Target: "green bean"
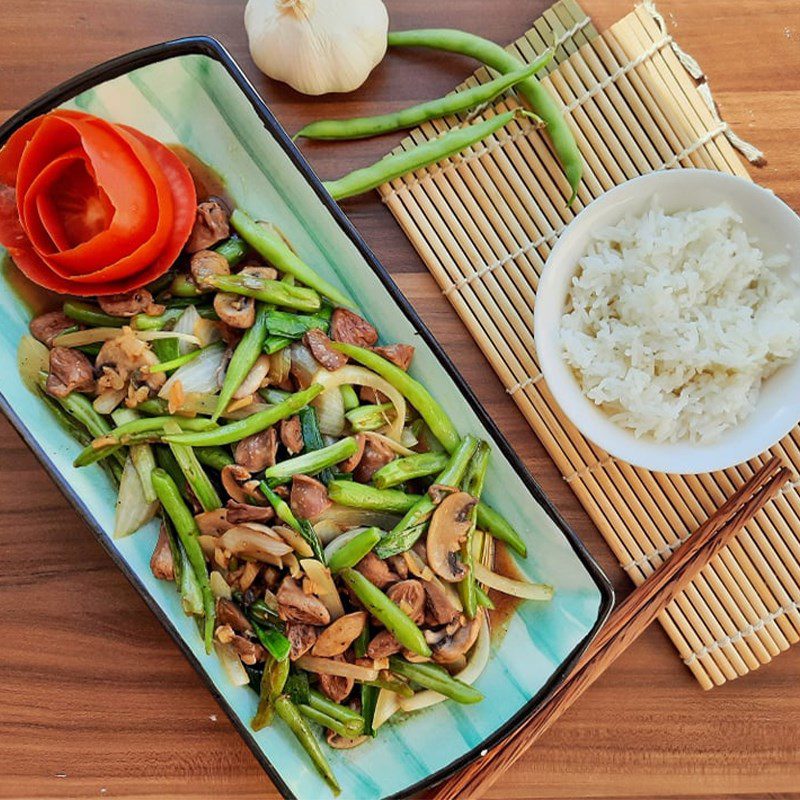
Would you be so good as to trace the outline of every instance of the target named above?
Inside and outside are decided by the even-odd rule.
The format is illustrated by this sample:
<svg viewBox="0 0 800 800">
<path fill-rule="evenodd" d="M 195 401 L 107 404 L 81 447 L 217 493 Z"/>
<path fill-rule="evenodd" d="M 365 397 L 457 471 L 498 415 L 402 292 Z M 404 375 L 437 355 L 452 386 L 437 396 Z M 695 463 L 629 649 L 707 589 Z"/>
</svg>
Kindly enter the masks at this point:
<svg viewBox="0 0 800 800">
<path fill-rule="evenodd" d="M 323 140 L 348 140 L 366 138 L 400 130 L 413 128 L 428 121 L 464 112 L 489 102 L 521 81 L 531 77 L 545 67 L 552 59 L 554 52 L 551 48 L 533 62 L 481 85 L 476 86 L 397 111 L 377 116 L 335 120 L 323 120 L 312 122 L 296 133 L 293 139 L 300 137 Z"/>
<path fill-rule="evenodd" d="M 363 732 L 364 721 L 363 717 L 355 711 L 348 707 L 335 702 L 320 692 L 312 688 L 308 694 L 308 705 L 316 710 L 324 713 L 343 724 L 349 731 L 348 736 L 359 736 Z"/>
<path fill-rule="evenodd" d="M 421 495 L 407 494 L 401 491 L 389 489 L 383 490 L 367 485 L 351 481 L 339 480 L 333 480 L 328 485 L 328 493 L 331 500 L 340 505 L 376 511 L 384 511 L 390 513 L 404 513 L 408 511 L 421 499 Z"/>
<path fill-rule="evenodd" d="M 389 462 L 373 474 L 373 482 L 378 488 L 383 489 L 392 487 L 410 480 L 440 472 L 448 463 L 448 456 L 443 453 L 420 453 Z"/>
<path fill-rule="evenodd" d="M 169 447 L 194 494 L 204 511 L 208 512 L 221 508 L 222 504 L 218 494 L 212 483 L 199 462 L 191 446 L 171 443 Z M 179 431 L 179 425 L 173 420 L 165 424 L 164 428 L 167 433 L 174 433 Z"/>
<path fill-rule="evenodd" d="M 264 343 L 263 352 L 268 355 L 271 355 L 283 349 L 291 344 L 293 340 L 285 337 L 277 336 L 267 336 Z"/>
<path fill-rule="evenodd" d="M 367 167 L 356 170 L 333 181 L 326 181 L 322 184 L 336 201 L 364 193 L 400 176 L 431 165 L 457 154 L 493 134 L 519 116 L 538 119 L 531 113 L 518 108 L 513 110 L 495 115 L 488 119 L 464 127 L 454 128 L 441 136 L 418 145 L 408 150 L 403 150 L 389 155 Z"/>
<path fill-rule="evenodd" d="M 199 582 L 186 553 L 185 549 L 180 547 L 180 580 L 178 584 L 178 588 L 181 600 L 181 604 L 185 614 L 200 617 L 204 616 L 204 609 L 202 588 Z"/>
<path fill-rule="evenodd" d="M 304 717 L 345 738 L 354 738 L 361 735 L 364 729 L 363 719 L 358 733 L 352 733 L 344 724 L 325 713 L 316 709 L 309 705 L 301 704 L 297 706 L 299 711 Z"/>
<path fill-rule="evenodd" d="M 286 723 L 310 757 L 318 771 L 337 796 L 341 789 L 319 744 L 304 718 L 289 698 L 285 695 L 281 695 L 274 702 L 275 710 L 280 718 Z"/>
<path fill-rule="evenodd" d="M 291 650 L 291 644 L 288 638 L 272 624 L 264 625 L 252 620 L 251 624 L 260 642 L 277 661 L 283 661 L 287 659 Z"/>
<path fill-rule="evenodd" d="M 429 494 L 424 494 L 409 510 L 402 519 L 376 547 L 375 552 L 381 559 L 409 550 L 424 532 L 428 521 L 435 508 L 435 504 Z M 436 478 L 435 483 L 450 486 L 459 485 L 470 460 L 478 445 L 478 440 L 468 434 L 461 442 L 451 456 L 447 466 Z"/>
<path fill-rule="evenodd" d="M 276 404 L 282 402 L 290 397 L 292 393 L 272 387 L 268 387 L 258 391 L 268 403 Z"/>
<path fill-rule="evenodd" d="M 495 604 L 491 599 L 488 594 L 480 585 L 476 583 L 475 586 L 476 599 L 478 605 L 487 609 L 492 610 L 495 608 Z"/>
<path fill-rule="evenodd" d="M 239 441 L 251 435 L 264 430 L 279 421 L 295 414 L 322 391 L 320 384 L 313 384 L 306 389 L 295 393 L 285 400 L 272 407 L 258 412 L 244 419 L 229 423 L 212 430 L 200 432 L 187 432 L 163 437 L 166 442 L 199 446 L 228 445 Z"/>
<path fill-rule="evenodd" d="M 75 300 L 68 300 L 63 305 L 63 311 L 64 315 L 81 323 L 93 327 L 114 327 L 119 328 L 125 325 L 129 324 L 129 320 L 123 317 L 108 315 L 95 305 Z"/>
<path fill-rule="evenodd" d="M 433 434 L 451 454 L 459 444 L 460 438 L 456 429 L 443 408 L 432 396 L 424 386 L 398 367 L 374 352 L 358 346 L 340 342 L 333 342 L 331 346 L 384 378 L 407 399 L 425 421 Z"/>
<path fill-rule="evenodd" d="M 303 453 L 305 454 L 324 448 L 324 442 L 319 427 L 316 411 L 313 407 L 309 406 L 299 412 L 299 416 L 301 427 L 301 431 L 303 442 Z M 333 478 L 333 474 L 332 470 L 326 468 L 319 473 L 318 479 L 327 486 Z"/>
<path fill-rule="evenodd" d="M 481 701 L 484 697 L 477 689 L 453 677 L 441 666 L 431 663 L 411 663 L 392 655 L 390 659 L 390 671 L 406 678 L 423 687 L 437 692 L 462 704 L 473 704 Z"/>
<path fill-rule="evenodd" d="M 396 678 L 393 679 L 384 677 L 380 677 L 374 681 L 365 682 L 363 685 L 369 685 L 377 688 L 381 688 L 408 698 L 413 697 L 414 693 L 413 689 L 406 683 Z"/>
<path fill-rule="evenodd" d="M 169 291 L 174 296 L 182 298 L 196 298 L 201 297 L 204 292 L 196 285 L 188 275 L 184 274 L 178 274 L 173 279 L 170 285 Z"/>
<path fill-rule="evenodd" d="M 270 310 L 267 321 L 267 331 L 272 336 L 294 340 L 299 339 L 311 329 L 317 328 L 327 333 L 329 329 L 329 325 L 332 309 L 330 305 L 324 304 L 316 314 L 299 314 L 286 312 L 278 310 Z"/>
<path fill-rule="evenodd" d="M 321 305 L 319 294 L 313 289 L 300 286 L 291 286 L 280 281 L 263 278 L 252 275 L 238 274 L 234 275 L 221 275 L 209 277 L 207 283 L 220 291 L 251 297 L 262 302 L 303 311 L 312 312 L 318 310 Z"/>
<path fill-rule="evenodd" d="M 148 366 L 147 370 L 148 374 L 170 372 L 192 361 L 207 349 L 215 345 L 208 345 L 207 347 L 195 349 L 168 361 L 161 362 L 153 365 Z M 175 340 L 160 340 L 163 341 L 177 341 Z"/>
<path fill-rule="evenodd" d="M 180 495 L 186 497 L 187 481 L 168 446 L 158 445 L 154 447 L 157 465 L 166 472 L 178 488 Z"/>
<path fill-rule="evenodd" d="M 359 572 L 351 568 L 346 568 L 339 573 L 342 579 L 369 613 L 382 623 L 395 637 L 402 646 L 419 655 L 427 657 L 431 656 L 431 651 L 422 632 L 406 613 L 378 588 Z"/>
<path fill-rule="evenodd" d="M 351 411 L 359 406 L 360 402 L 357 393 L 351 384 L 342 384 L 340 387 L 340 391 L 342 396 L 344 407 L 346 412 Z"/>
<path fill-rule="evenodd" d="M 169 324 L 175 322 L 183 313 L 185 309 L 179 308 L 169 308 L 159 315 L 150 315 L 142 313 L 138 314 L 131 318 L 131 327 L 136 330 L 161 330 Z"/>
<path fill-rule="evenodd" d="M 373 724 L 379 691 L 379 687 L 369 684 L 362 683 L 360 692 L 362 713 L 364 720 L 364 727 L 363 734 L 372 737 L 376 736 Z"/>
<path fill-rule="evenodd" d="M 236 392 L 246 378 L 261 354 L 267 329 L 266 324 L 268 308 L 263 305 L 257 308 L 254 324 L 247 329 L 236 347 L 228 365 L 214 412 L 211 418 L 215 423 L 226 408 Z"/>
<path fill-rule="evenodd" d="M 387 415 L 394 407 L 392 403 L 363 405 L 346 412 L 345 416 L 354 431 L 358 432 L 373 431 L 383 427 L 388 424 L 388 420 Z"/>
<path fill-rule="evenodd" d="M 359 533 L 333 552 L 328 560 L 328 568 L 334 573 L 349 567 L 353 567 L 369 553 L 381 539 L 381 531 L 374 526 Z"/>
<path fill-rule="evenodd" d="M 247 245 L 239 236 L 233 235 L 214 247 L 213 250 L 223 256 L 228 262 L 231 267 L 237 266 L 247 254 Z"/>
<path fill-rule="evenodd" d="M 477 603 L 476 585 L 474 574 L 474 562 L 472 545 L 475 529 L 477 512 L 474 506 L 469 512 L 470 527 L 467 532 L 461 551 L 461 558 L 468 572 L 458 585 L 459 592 L 465 613 L 469 619 L 473 619 L 477 611 Z M 489 461 L 490 449 L 486 443 L 481 441 L 468 465 L 462 484 L 462 489 L 479 501 L 482 490 Z"/>
<path fill-rule="evenodd" d="M 139 403 L 136 408 L 140 412 L 149 416 L 163 416 L 168 415 L 168 410 L 169 406 L 168 401 L 158 397 L 149 398 Z"/>
<path fill-rule="evenodd" d="M 155 458 L 152 449 L 148 443 L 133 445 L 128 449 L 133 464 L 139 477 L 144 496 L 148 503 L 154 503 L 157 499 L 151 480 L 151 475 L 156 466 Z M 132 409 L 124 408 L 117 408 L 111 415 L 115 423 L 122 424 L 139 418 L 138 413 Z"/>
<path fill-rule="evenodd" d="M 296 531 L 302 533 L 301 525 L 293 513 L 288 503 L 276 493 L 273 490 L 264 480 L 260 484 L 260 489 L 272 506 L 276 514 L 276 516 Z"/>
<path fill-rule="evenodd" d="M 329 446 L 288 459 L 267 468 L 264 472 L 265 478 L 272 483 L 290 480 L 295 474 L 314 475 L 327 468 L 347 459 L 357 451 L 358 445 L 356 438 L 351 436 L 339 440 Z"/>
<path fill-rule="evenodd" d="M 251 721 L 251 727 L 257 731 L 271 724 L 276 701 L 283 691 L 289 675 L 290 666 L 288 660 L 279 661 L 270 656 L 266 661 L 261 680 L 259 695 L 259 702 L 256 714 Z"/>
<path fill-rule="evenodd" d="M 523 558 L 527 557 L 527 546 L 517 531 L 496 511 L 481 501 L 477 507 L 477 527 L 489 533 L 495 538 L 507 544 Z"/>
<path fill-rule="evenodd" d="M 206 653 L 211 653 L 214 628 L 215 612 L 215 600 L 211 591 L 205 559 L 199 541 L 199 531 L 193 516 L 185 504 L 174 481 L 162 468 L 156 468 L 151 475 L 153 486 L 165 512 L 172 522 L 201 588 L 205 615 L 204 635 Z"/>
<path fill-rule="evenodd" d="M 205 466 L 221 472 L 225 467 L 234 463 L 234 460 L 228 451 L 221 447 L 199 447 L 194 449 L 195 454 L 199 462 Z"/>
<path fill-rule="evenodd" d="M 502 47 L 481 37 L 457 30 L 447 29 L 430 29 L 390 32 L 388 36 L 389 46 L 418 46 L 456 53 L 476 59 L 498 72 L 505 74 L 517 70 L 522 66 L 522 62 Z M 544 121 L 548 135 L 571 188 L 570 205 L 576 196 L 583 172 L 583 161 L 574 137 L 555 100 L 543 85 L 534 76 L 524 80 L 517 85 L 517 90 L 529 103 L 532 111 Z"/>
<path fill-rule="evenodd" d="M 316 273 L 316 271 L 299 258 L 280 236 L 258 224 L 238 208 L 232 214 L 231 223 L 244 240 L 262 257 L 280 271 L 294 276 L 305 285 L 314 289 L 337 305 L 355 307 L 354 303 L 348 295 L 335 287 Z"/>
</svg>

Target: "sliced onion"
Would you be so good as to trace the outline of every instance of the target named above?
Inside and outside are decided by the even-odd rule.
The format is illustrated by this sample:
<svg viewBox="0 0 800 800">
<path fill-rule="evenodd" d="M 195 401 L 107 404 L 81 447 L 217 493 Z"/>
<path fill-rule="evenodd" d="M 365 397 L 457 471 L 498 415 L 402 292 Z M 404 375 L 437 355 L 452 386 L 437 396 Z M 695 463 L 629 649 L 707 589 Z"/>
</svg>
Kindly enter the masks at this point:
<svg viewBox="0 0 800 800">
<path fill-rule="evenodd" d="M 203 396 L 218 391 L 225 364 L 225 347 L 221 344 L 214 344 L 203 349 L 197 357 L 175 370 L 166 381 L 159 391 L 159 397 L 168 398 L 174 384 L 180 381 L 185 395 L 196 394 Z M 212 408 L 208 413 L 214 413 Z"/>
<path fill-rule="evenodd" d="M 400 706 L 397 694 L 386 689 L 380 689 L 377 696 L 375 709 L 373 717 L 373 728 L 377 729 L 383 725 L 390 717 L 400 709 Z"/>
<path fill-rule="evenodd" d="M 329 436 L 338 437 L 342 435 L 345 425 L 345 413 L 344 402 L 341 392 L 338 387 L 332 387 L 324 391 L 312 400 L 311 404 L 317 412 L 318 425 L 321 433 Z"/>
<path fill-rule="evenodd" d="M 229 645 L 225 645 L 215 641 L 214 646 L 216 654 L 220 661 L 226 673 L 234 686 L 246 686 L 249 682 L 249 677 L 234 649 Z"/>
<path fill-rule="evenodd" d="M 363 367 L 352 365 L 346 365 L 341 368 L 332 372 L 323 369 L 318 370 L 313 380 L 326 388 L 338 387 L 344 384 L 351 384 L 370 387 L 377 390 L 386 395 L 395 407 L 395 419 L 386 427 L 388 437 L 399 444 L 406 415 L 406 403 L 402 394 L 384 379 Z"/>
<path fill-rule="evenodd" d="M 281 560 L 282 567 L 288 569 L 291 577 L 297 579 L 301 577 L 303 573 L 296 555 L 292 552 L 282 557 Z"/>
<path fill-rule="evenodd" d="M 324 549 L 324 554 L 326 561 L 329 561 L 330 557 L 344 545 L 366 529 L 364 526 L 354 528 L 344 533 L 340 533 L 331 539 L 326 545 Z"/>
<path fill-rule="evenodd" d="M 270 355 L 270 369 L 268 374 L 271 384 L 276 385 L 282 384 L 289 376 L 291 365 L 291 352 L 288 346 Z"/>
<path fill-rule="evenodd" d="M 411 448 L 415 447 L 418 443 L 418 440 L 409 426 L 404 427 L 400 438 L 400 442 L 404 447 Z"/>
<path fill-rule="evenodd" d="M 181 414 L 210 415 L 214 413 L 218 398 L 218 394 L 209 394 L 191 393 L 186 395 L 180 410 Z M 259 401 L 255 401 L 245 406 L 232 410 L 225 409 L 221 416 L 226 419 L 237 420 L 244 419 L 271 406 Z"/>
<path fill-rule="evenodd" d="M 219 324 L 215 321 L 200 317 L 194 328 L 193 333 L 198 339 L 202 347 L 207 346 L 221 339 L 221 333 Z"/>
<path fill-rule="evenodd" d="M 471 686 L 483 672 L 488 662 L 490 654 L 490 630 L 485 612 L 482 616 L 481 626 L 477 640 L 464 669 L 455 675 L 457 679 Z M 417 693 L 412 697 L 399 697 L 398 702 L 401 709 L 407 712 L 417 711 L 438 704 L 448 698 L 432 690 L 425 690 Z"/>
<path fill-rule="evenodd" d="M 340 597 L 330 572 L 323 564 L 315 559 L 308 558 L 300 561 L 300 565 L 315 587 L 315 593 L 330 613 L 331 621 L 335 620 L 344 615 L 345 611 Z"/>
<path fill-rule="evenodd" d="M 414 455 L 418 454 L 401 443 L 387 436 L 375 431 L 364 432 L 364 436 L 371 437 L 384 444 L 398 454 L 404 456 Z"/>
<path fill-rule="evenodd" d="M 232 397 L 236 400 L 252 396 L 261 386 L 263 382 L 267 377 L 270 365 L 270 360 L 268 355 L 262 355 L 257 358 L 255 363 Z"/>
<path fill-rule="evenodd" d="M 313 557 L 313 550 L 307 541 L 296 531 L 292 528 L 286 525 L 275 525 L 273 529 L 284 541 L 291 546 L 297 554 L 304 558 Z"/>
<path fill-rule="evenodd" d="M 54 346 L 75 347 L 111 340 L 123 335 L 123 329 L 106 327 L 96 327 L 64 334 L 55 338 L 53 342 Z M 138 331 L 134 330 L 132 334 L 141 341 L 149 341 L 160 339 L 176 338 L 184 342 L 189 342 L 195 345 L 201 344 L 195 335 L 177 333 L 173 331 L 157 330 Z"/>
<path fill-rule="evenodd" d="M 115 512 L 115 519 L 114 538 L 122 538 L 135 532 L 154 517 L 158 507 L 158 503 L 148 503 L 142 487 L 141 480 L 129 455 L 124 466 L 120 483 Z"/>
<path fill-rule="evenodd" d="M 213 595 L 217 598 L 222 598 L 230 600 L 232 597 L 232 592 L 230 587 L 220 572 L 216 570 L 211 572 L 209 579 L 209 584 Z"/>
<path fill-rule="evenodd" d="M 359 681 L 374 681 L 378 679 L 378 670 L 365 667 L 347 662 L 314 656 L 305 655 L 295 661 L 295 665 L 300 668 L 313 673 L 330 675 L 353 679 Z"/>
<path fill-rule="evenodd" d="M 95 411 L 100 414 L 107 415 L 114 411 L 126 395 L 126 389 L 122 389 L 106 391 L 96 397 L 92 404 Z"/>
<path fill-rule="evenodd" d="M 323 541 L 327 542 L 341 533 L 354 527 L 377 527 L 383 530 L 391 530 L 400 519 L 401 515 L 378 511 L 348 507 L 337 504 L 333 504 L 317 517 L 314 529 Z"/>
<path fill-rule="evenodd" d="M 345 528 L 343 528 L 333 520 L 319 519 L 313 525 L 314 532 L 323 544 L 326 544 L 341 534 Z"/>
<path fill-rule="evenodd" d="M 480 562 L 475 562 L 474 567 L 474 573 L 475 579 L 489 587 L 506 594 L 528 600 L 548 601 L 553 598 L 554 588 L 546 584 L 517 580 L 492 572 Z"/>
<path fill-rule="evenodd" d="M 218 545 L 234 555 L 241 555 L 269 563 L 274 563 L 275 559 L 285 555 L 291 551 L 291 547 L 281 540 L 268 535 L 249 526 L 237 525 L 225 531 L 218 541 Z"/>
<path fill-rule="evenodd" d="M 320 370 L 320 366 L 309 349 L 300 342 L 294 342 L 290 347 L 291 369 L 301 388 L 306 388 L 313 380 L 316 373 Z"/>
<path fill-rule="evenodd" d="M 194 305 L 189 304 L 185 309 L 173 326 L 173 332 L 187 335 L 196 336 L 196 326 L 201 318 Z M 189 342 L 179 341 L 179 353 L 184 354 L 193 349 Z"/>
<path fill-rule="evenodd" d="M 49 351 L 47 347 L 30 335 L 26 334 L 20 340 L 17 355 L 18 368 L 23 382 L 29 390 L 35 391 L 39 384 L 40 372 L 49 372 Z"/>
</svg>

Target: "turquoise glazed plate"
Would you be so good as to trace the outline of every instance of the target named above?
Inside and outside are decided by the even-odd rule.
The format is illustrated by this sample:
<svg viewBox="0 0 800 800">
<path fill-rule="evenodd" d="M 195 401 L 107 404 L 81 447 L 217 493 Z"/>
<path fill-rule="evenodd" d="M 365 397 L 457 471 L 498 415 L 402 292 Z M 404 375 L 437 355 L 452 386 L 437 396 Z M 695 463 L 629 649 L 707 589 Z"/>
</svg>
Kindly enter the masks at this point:
<svg viewBox="0 0 800 800">
<path fill-rule="evenodd" d="M 522 603 L 503 637 L 494 639 L 491 662 L 475 686 L 486 696 L 482 703 L 464 708 L 450 701 L 405 718 L 392 718 L 375 739 L 354 750 L 325 750 L 347 798 L 365 800 L 403 796 L 428 788 L 480 754 L 524 721 L 564 677 L 606 618 L 614 597 L 607 579 L 534 482 L 435 340 L 335 203 L 228 53 L 215 40 L 197 36 L 140 50 L 97 67 L 51 91 L 0 127 L 0 145 L 27 119 L 61 105 L 134 126 L 165 143 L 179 143 L 220 173 L 234 202 L 256 218 L 270 219 L 283 229 L 299 253 L 326 278 L 350 293 L 387 340 L 413 343 L 417 349 L 412 371 L 448 410 L 461 434 L 470 432 L 493 442 L 493 455 L 485 497 L 519 530 L 528 543 L 529 557 L 518 565 L 531 579 L 555 585 L 552 603 Z M 27 330 L 30 313 L 11 286 L 10 268 L 5 271 L 6 291 L 0 292 L 0 400 L 2 409 L 203 678 L 281 792 L 288 797 L 317 800 L 331 795 L 292 736 L 279 724 L 254 734 L 248 727 L 258 699 L 248 687 L 232 687 L 215 656 L 206 655 L 194 623 L 183 614 L 174 586 L 154 579 L 148 567 L 157 532 L 155 524 L 125 539 L 112 540 L 115 493 L 99 466 L 76 470 L 71 463 L 79 448 L 19 378 L 16 356 L 19 340 Z"/>
</svg>

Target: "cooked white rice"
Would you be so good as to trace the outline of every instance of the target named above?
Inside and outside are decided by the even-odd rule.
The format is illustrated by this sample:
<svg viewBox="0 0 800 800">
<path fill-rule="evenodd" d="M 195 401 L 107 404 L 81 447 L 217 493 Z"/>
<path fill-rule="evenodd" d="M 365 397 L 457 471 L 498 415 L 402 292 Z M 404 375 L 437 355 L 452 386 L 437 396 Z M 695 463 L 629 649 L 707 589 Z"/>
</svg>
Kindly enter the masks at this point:
<svg viewBox="0 0 800 800">
<path fill-rule="evenodd" d="M 564 355 L 587 397 L 603 408 L 616 423 L 658 441 L 710 442 L 752 413 L 763 380 L 800 351 L 800 312 L 796 282 L 789 274 L 786 255 L 766 257 L 747 234 L 738 215 L 727 206 L 668 214 L 655 207 L 641 216 L 624 218 L 619 224 L 596 231 L 574 279 L 560 328 Z"/>
</svg>

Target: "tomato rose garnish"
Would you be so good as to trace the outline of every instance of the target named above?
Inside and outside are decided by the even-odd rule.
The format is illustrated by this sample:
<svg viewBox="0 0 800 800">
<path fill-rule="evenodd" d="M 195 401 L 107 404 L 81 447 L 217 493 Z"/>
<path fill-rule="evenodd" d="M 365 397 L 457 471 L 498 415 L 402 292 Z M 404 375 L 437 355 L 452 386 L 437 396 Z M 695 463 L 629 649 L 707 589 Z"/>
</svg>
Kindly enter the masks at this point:
<svg viewBox="0 0 800 800">
<path fill-rule="evenodd" d="M 35 118 L 15 132 L 0 151 L 0 244 L 6 247 L 19 269 L 34 282 L 56 292 L 87 296 L 115 294 L 133 290 L 159 277 L 174 263 L 192 231 L 197 200 L 193 180 L 186 166 L 167 147 L 139 131 L 79 112 L 60 110 Z"/>
</svg>

